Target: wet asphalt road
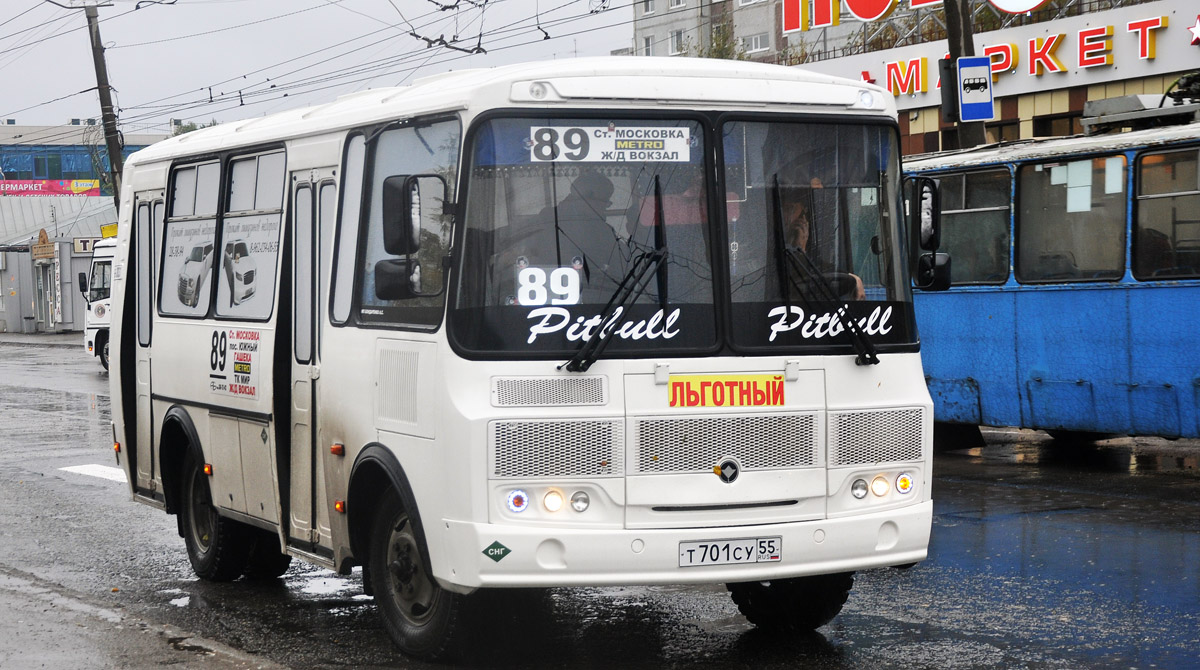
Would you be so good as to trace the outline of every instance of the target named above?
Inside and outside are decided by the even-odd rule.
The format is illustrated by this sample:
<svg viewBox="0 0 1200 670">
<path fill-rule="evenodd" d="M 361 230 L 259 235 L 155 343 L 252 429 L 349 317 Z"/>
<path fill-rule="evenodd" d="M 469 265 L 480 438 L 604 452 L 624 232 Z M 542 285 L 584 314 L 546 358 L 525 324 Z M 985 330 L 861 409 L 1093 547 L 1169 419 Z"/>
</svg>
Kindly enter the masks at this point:
<svg viewBox="0 0 1200 670">
<path fill-rule="evenodd" d="M 813 636 L 781 640 L 760 633 L 742 619 L 722 586 L 576 589 L 500 593 L 488 599 L 464 664 L 477 667 L 938 668 L 1200 668 L 1200 441 L 1111 440 L 1092 447 L 1065 447 L 1036 432 L 989 431 L 987 449 L 939 452 L 935 466 L 935 514 L 930 559 L 913 569 L 860 572 L 844 612 Z M 204 584 L 193 576 L 173 518 L 130 501 L 126 484 L 61 469 L 81 465 L 112 465 L 107 377 L 81 349 L 0 344 L 0 602 L 10 634 L 0 650 L 2 668 L 278 667 L 315 668 L 429 667 L 398 655 L 388 643 L 356 573 L 348 578 L 296 562 L 282 580 L 271 583 Z"/>
</svg>

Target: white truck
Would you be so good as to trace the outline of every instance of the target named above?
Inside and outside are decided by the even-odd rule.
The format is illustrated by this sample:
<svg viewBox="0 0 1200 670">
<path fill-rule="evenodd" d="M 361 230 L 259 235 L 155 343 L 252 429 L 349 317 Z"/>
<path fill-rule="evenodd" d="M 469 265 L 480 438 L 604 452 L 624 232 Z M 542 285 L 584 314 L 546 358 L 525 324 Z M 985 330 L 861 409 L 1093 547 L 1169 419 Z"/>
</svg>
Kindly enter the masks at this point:
<svg viewBox="0 0 1200 670">
<path fill-rule="evenodd" d="M 112 259 L 116 246 L 116 238 L 107 238 L 95 243 L 89 273 L 79 273 L 79 286 L 88 304 L 85 320 L 84 343 L 89 353 L 99 357 L 101 363 L 106 371 L 109 366 L 109 330 L 111 318 L 111 307 L 110 303 Z"/>
</svg>

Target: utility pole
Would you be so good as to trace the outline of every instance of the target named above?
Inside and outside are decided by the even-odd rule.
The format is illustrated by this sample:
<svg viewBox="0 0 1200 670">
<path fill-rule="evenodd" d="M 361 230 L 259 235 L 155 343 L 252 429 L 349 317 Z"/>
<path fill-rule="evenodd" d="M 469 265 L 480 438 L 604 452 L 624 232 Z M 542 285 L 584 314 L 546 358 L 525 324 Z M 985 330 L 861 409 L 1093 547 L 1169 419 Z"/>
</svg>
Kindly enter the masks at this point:
<svg viewBox="0 0 1200 670">
<path fill-rule="evenodd" d="M 112 102 L 103 44 L 101 40 L 98 24 L 98 15 L 95 3 L 85 6 L 85 15 L 87 20 L 92 47 L 92 52 L 97 82 L 97 88 L 101 105 L 101 114 L 107 151 L 110 163 L 110 170 L 114 191 L 115 204 L 119 216 L 123 161 L 122 150 L 118 134 L 116 114 Z"/>
<path fill-rule="evenodd" d="M 115 111 L 112 101 L 104 54 L 104 48 L 101 39 L 98 24 L 97 2 L 93 0 L 84 6 L 92 49 L 92 53 L 97 82 L 97 90 L 100 98 L 102 123 L 105 135 L 106 149 L 110 164 L 110 174 L 113 185 L 115 205 L 119 215 L 121 186 L 123 167 L 123 159 Z M 55 0 L 43 0 L 66 9 L 78 9 L 74 0 L 68 0 L 72 5 L 65 5 Z"/>
<path fill-rule="evenodd" d="M 956 64 L 959 57 L 975 56 L 973 40 L 973 14 L 970 0 L 944 0 L 944 13 L 947 29 L 949 57 L 952 64 Z M 960 148 L 970 148 L 986 143 L 986 133 L 983 122 L 957 122 Z M 952 83 L 942 81 L 943 89 Z M 956 66 L 953 71 L 957 72 Z"/>
</svg>

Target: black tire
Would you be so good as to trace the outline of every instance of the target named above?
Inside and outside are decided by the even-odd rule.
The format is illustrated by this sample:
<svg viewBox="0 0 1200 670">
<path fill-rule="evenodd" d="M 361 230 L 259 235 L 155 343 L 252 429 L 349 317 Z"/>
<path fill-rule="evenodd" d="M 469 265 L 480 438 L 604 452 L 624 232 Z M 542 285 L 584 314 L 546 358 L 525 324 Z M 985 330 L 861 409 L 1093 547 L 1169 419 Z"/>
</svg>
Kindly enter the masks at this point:
<svg viewBox="0 0 1200 670">
<path fill-rule="evenodd" d="M 443 659 L 455 648 L 456 635 L 462 630 L 460 614 L 465 597 L 442 589 L 427 569 L 427 552 L 413 524 L 414 514 L 405 509 L 396 491 L 389 491 L 381 502 L 372 527 L 369 552 L 370 576 L 376 605 L 385 628 L 395 644 L 405 653 L 413 657 L 428 660 Z"/>
<path fill-rule="evenodd" d="M 109 370 L 109 337 L 104 337 L 103 341 L 99 346 L 99 358 L 104 370 Z"/>
<path fill-rule="evenodd" d="M 221 517 L 212 503 L 208 477 L 204 474 L 201 463 L 195 452 L 191 450 L 185 458 L 181 480 L 183 488 L 180 512 L 184 537 L 190 561 L 196 576 L 209 581 L 231 581 L 242 575 L 246 567 L 252 540 L 247 527 L 241 523 Z"/>
<path fill-rule="evenodd" d="M 811 631 L 831 621 L 841 610 L 853 585 L 853 572 L 758 582 L 736 583 L 726 584 L 739 610 L 750 622 L 767 631 L 790 632 Z"/>
<path fill-rule="evenodd" d="M 1064 445 L 1090 445 L 1097 441 L 1111 438 L 1113 434 L 1088 431 L 1078 431 L 1062 429 L 1049 429 L 1045 431 L 1053 438 L 1056 443 Z"/>
<path fill-rule="evenodd" d="M 286 573 L 292 562 L 292 556 L 280 552 L 280 543 L 276 534 L 255 529 L 253 533 L 253 545 L 249 553 L 245 573 L 246 579 L 259 580 L 271 580 L 279 578 Z"/>
</svg>

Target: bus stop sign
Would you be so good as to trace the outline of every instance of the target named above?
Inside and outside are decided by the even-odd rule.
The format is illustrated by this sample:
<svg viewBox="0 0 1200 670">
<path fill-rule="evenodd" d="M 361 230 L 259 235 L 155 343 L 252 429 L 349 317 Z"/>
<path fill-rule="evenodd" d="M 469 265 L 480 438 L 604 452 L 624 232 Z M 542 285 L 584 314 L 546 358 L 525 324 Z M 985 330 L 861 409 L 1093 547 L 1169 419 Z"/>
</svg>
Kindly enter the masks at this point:
<svg viewBox="0 0 1200 670">
<path fill-rule="evenodd" d="M 991 62 L 988 56 L 962 57 L 957 59 L 958 81 L 958 94 L 961 122 L 979 121 L 989 121 L 994 119 L 994 113 L 991 72 Z"/>
</svg>

